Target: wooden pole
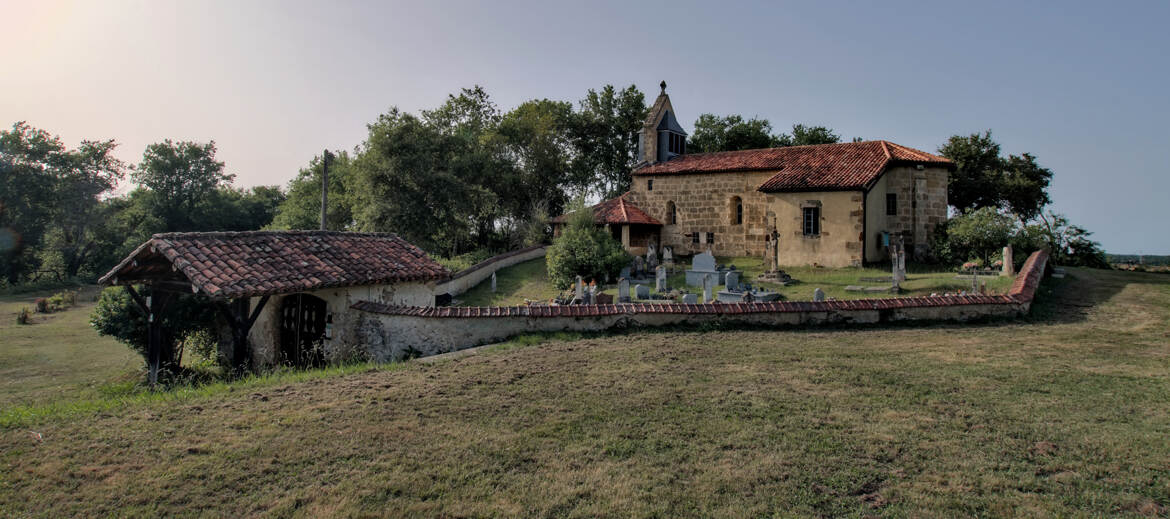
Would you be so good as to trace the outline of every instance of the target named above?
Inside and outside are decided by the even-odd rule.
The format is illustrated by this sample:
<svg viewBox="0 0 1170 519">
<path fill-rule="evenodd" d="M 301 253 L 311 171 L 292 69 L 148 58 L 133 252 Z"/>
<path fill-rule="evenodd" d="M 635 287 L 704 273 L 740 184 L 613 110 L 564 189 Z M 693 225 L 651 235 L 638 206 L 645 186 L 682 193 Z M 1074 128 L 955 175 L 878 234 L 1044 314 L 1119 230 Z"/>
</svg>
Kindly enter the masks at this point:
<svg viewBox="0 0 1170 519">
<path fill-rule="evenodd" d="M 328 169 L 331 156 L 330 152 L 326 149 L 324 152 L 322 162 L 323 166 L 322 183 L 322 198 L 320 224 L 320 230 L 327 230 L 327 217 Z"/>
</svg>

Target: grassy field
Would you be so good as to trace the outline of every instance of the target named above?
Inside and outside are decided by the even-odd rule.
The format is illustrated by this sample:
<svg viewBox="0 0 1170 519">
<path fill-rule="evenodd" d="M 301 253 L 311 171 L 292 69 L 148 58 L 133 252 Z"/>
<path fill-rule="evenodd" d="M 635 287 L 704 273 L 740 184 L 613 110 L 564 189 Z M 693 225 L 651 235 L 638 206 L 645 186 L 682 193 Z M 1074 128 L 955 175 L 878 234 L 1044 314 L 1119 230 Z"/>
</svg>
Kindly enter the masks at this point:
<svg viewBox="0 0 1170 519">
<path fill-rule="evenodd" d="M 741 281 L 779 292 L 786 300 L 811 300 L 815 289 L 820 287 L 829 298 L 848 299 L 891 297 L 889 292 L 852 292 L 844 290 L 848 285 L 881 286 L 881 282 L 863 282 L 861 278 L 890 277 L 890 271 L 873 268 L 840 268 L 786 267 L 785 271 L 799 282 L 788 286 L 755 282 L 755 278 L 766 270 L 762 258 L 746 257 L 724 257 L 716 259 L 720 264 L 736 266 L 741 272 Z M 491 293 L 489 281 L 483 282 L 456 299 L 460 306 L 503 306 L 524 304 L 525 300 L 546 301 L 560 294 L 549 282 L 544 258 L 539 258 L 499 270 L 497 274 L 497 292 Z M 902 296 L 920 296 L 971 289 L 970 278 L 956 279 L 954 272 L 927 271 L 909 265 L 906 282 L 902 283 Z M 668 287 L 680 289 L 702 295 L 701 287 L 687 287 L 685 281 L 685 267 L 680 266 L 667 279 Z M 987 283 L 989 292 L 1004 293 L 1009 289 L 1013 279 L 1008 277 L 980 277 L 979 281 Z M 600 292 L 617 296 L 616 285 L 610 285 Z M 653 293 L 653 282 L 648 283 Z"/>
<path fill-rule="evenodd" d="M 123 402 L 95 413 L 39 413 L 0 429 L 0 510 L 11 516 L 177 515 L 356 516 L 379 515 L 465 517 L 533 515 L 551 517 L 946 516 L 1166 516 L 1170 497 L 1170 276 L 1070 269 L 1070 277 L 1043 286 L 1032 319 L 984 324 L 788 330 L 631 331 L 623 335 L 544 341 L 527 338 L 475 355 L 434 363 L 414 362 L 299 381 L 273 377 L 174 396 Z"/>
<path fill-rule="evenodd" d="M 142 358 L 125 346 L 108 337 L 100 337 L 87 325 L 97 287 L 86 287 L 79 293 L 78 306 L 52 314 L 34 314 L 31 325 L 15 325 L 16 314 L 23 306 L 32 309 L 34 298 L 49 296 L 52 292 L 0 297 L 0 408 L 23 404 L 43 403 L 61 399 L 98 396 L 107 384 L 131 380 L 142 363 Z"/>
</svg>

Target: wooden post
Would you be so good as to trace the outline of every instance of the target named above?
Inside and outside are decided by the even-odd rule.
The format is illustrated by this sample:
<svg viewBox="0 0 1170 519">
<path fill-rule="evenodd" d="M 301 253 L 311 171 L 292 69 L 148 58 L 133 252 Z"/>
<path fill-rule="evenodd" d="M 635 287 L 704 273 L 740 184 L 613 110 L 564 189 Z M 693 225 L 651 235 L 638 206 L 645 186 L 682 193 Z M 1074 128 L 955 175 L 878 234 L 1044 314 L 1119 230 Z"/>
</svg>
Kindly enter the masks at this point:
<svg viewBox="0 0 1170 519">
<path fill-rule="evenodd" d="M 328 170 L 331 157 L 331 154 L 327 148 L 323 154 L 322 163 L 323 167 L 322 184 L 322 198 L 321 209 L 320 230 L 327 230 L 327 214 Z"/>
<path fill-rule="evenodd" d="M 233 347 L 232 356 L 233 369 L 237 372 L 242 372 L 247 368 L 245 360 L 248 355 L 248 335 L 250 330 L 271 296 L 266 295 L 261 298 L 256 307 L 249 312 L 250 298 L 239 298 L 230 302 L 228 307 L 218 305 L 232 330 Z"/>
</svg>

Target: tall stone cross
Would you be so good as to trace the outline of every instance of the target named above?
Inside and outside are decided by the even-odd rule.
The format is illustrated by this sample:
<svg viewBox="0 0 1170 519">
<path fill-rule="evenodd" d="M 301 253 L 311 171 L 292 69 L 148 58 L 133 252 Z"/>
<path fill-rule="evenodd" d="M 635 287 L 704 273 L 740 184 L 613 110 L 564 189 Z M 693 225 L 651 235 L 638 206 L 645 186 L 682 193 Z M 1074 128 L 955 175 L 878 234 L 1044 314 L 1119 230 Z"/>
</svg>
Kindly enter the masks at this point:
<svg viewBox="0 0 1170 519">
<path fill-rule="evenodd" d="M 779 252 L 778 244 L 779 234 L 776 228 L 774 228 L 771 234 L 771 249 L 770 270 L 768 271 L 774 272 L 779 270 L 778 265 L 778 250 Z"/>
</svg>

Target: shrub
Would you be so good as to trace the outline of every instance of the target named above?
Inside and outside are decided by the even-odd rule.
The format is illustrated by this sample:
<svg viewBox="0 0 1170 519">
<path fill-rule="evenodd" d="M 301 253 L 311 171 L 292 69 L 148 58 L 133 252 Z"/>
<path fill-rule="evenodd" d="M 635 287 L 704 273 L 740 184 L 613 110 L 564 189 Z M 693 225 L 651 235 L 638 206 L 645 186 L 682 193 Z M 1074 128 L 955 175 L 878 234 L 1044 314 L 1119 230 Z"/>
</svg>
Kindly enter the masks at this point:
<svg viewBox="0 0 1170 519">
<path fill-rule="evenodd" d="M 175 356 L 183 342 L 195 344 L 202 342 L 201 338 L 216 337 L 216 322 L 218 314 L 213 302 L 201 296 L 184 294 L 171 296 L 178 298 L 169 303 L 161 316 L 163 333 L 164 366 L 174 368 Z M 123 287 L 109 287 L 102 292 L 89 322 L 100 335 L 112 336 L 147 359 L 147 318 Z M 138 290 L 144 299 L 151 295 L 150 288 L 143 287 Z M 206 346 L 196 346 L 196 352 L 203 348 L 211 349 Z M 172 357 L 166 358 L 168 352 Z"/>
<path fill-rule="evenodd" d="M 565 289 L 572 285 L 579 274 L 583 279 L 601 281 L 608 277 L 615 278 L 623 266 L 629 263 L 631 256 L 623 249 L 621 244 L 607 232 L 594 224 L 591 210 L 585 207 L 583 201 L 579 199 L 575 203 L 568 223 L 560 236 L 554 239 L 547 252 L 546 262 L 549 278 L 558 289 Z"/>
<path fill-rule="evenodd" d="M 31 313 L 28 307 L 22 307 L 17 314 L 16 320 L 17 324 L 26 325 L 30 323 Z"/>
<path fill-rule="evenodd" d="M 34 308 L 37 313 L 49 313 L 49 306 L 47 298 L 38 298 L 34 300 Z"/>
</svg>

